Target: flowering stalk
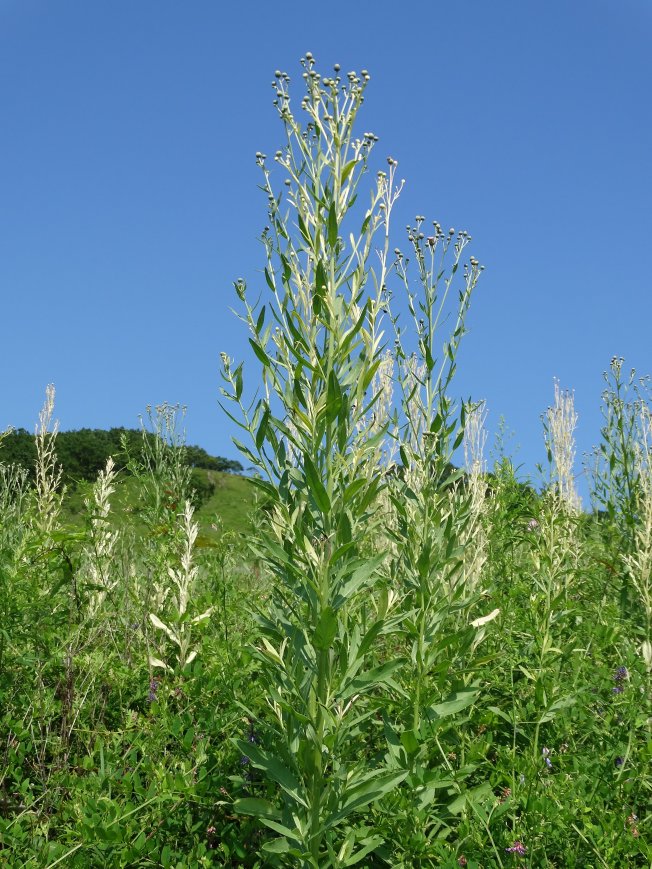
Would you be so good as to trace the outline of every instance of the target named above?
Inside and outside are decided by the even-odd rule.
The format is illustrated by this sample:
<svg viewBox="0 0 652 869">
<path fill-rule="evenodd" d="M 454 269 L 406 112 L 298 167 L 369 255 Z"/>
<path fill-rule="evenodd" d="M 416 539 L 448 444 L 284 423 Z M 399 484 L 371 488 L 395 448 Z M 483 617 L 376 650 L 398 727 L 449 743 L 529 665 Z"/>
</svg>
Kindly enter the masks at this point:
<svg viewBox="0 0 652 869">
<path fill-rule="evenodd" d="M 360 182 L 377 139 L 371 132 L 355 138 L 353 128 L 369 77 L 367 72 L 320 77 L 309 53 L 303 60 L 306 93 L 300 106 L 309 118 L 303 129 L 290 106 L 287 73 L 276 72 L 274 102 L 285 129 L 287 145 L 274 155 L 285 176 L 286 195 L 277 191 L 265 154 L 256 154 L 268 203 L 268 225 L 263 232 L 267 300 L 251 302 L 244 279 L 235 283 L 253 351 L 261 367 L 263 395 L 245 404 L 242 366 L 223 355 L 224 397 L 237 408 L 227 414 L 248 436 L 248 442 L 235 442 L 260 475 L 255 481 L 269 502 L 268 521 L 252 545 L 274 576 L 273 605 L 260 619 L 261 646 L 257 649 L 274 718 L 271 749 L 241 744 L 242 753 L 280 787 L 281 808 L 248 797 L 235 803 L 236 810 L 259 815 L 281 837 L 267 846 L 268 854 L 284 854 L 306 866 L 346 866 L 360 861 L 381 842 L 350 817 L 397 786 L 408 773 L 391 762 L 366 765 L 354 745 L 365 739 L 370 713 L 383 695 L 398 689 L 393 677 L 405 663 L 400 657 L 381 658 L 379 638 L 396 631 L 399 620 L 395 613 L 400 594 L 387 586 L 387 553 L 365 541 L 385 539 L 382 492 L 389 483 L 385 464 L 398 443 L 406 473 L 441 482 L 443 466 L 452 446 L 451 407 L 445 393 L 455 370 L 454 360 L 479 267 L 473 258 L 465 267 L 457 321 L 440 362 L 436 362 L 435 343 L 452 280 L 446 279 L 443 299 L 438 297 L 434 270 L 442 230 L 426 241 L 415 228 L 413 240 L 426 301 L 408 292 L 408 307 L 417 324 L 419 353 L 425 361 L 425 373 L 410 384 L 403 435 L 396 435 L 398 420 L 392 408 L 392 361 L 385 349 L 382 327 L 392 297 L 387 284 L 396 272 L 402 281 L 405 262 L 390 259 L 390 216 L 403 184 L 396 179 L 397 161 L 388 157 L 388 171 L 378 171 L 367 211 L 360 215 L 354 207 Z M 419 673 L 422 682 L 427 664 L 426 645 L 431 565 L 425 583 L 413 575 L 420 594 L 413 602 L 427 614 L 420 630 Z M 442 244 L 455 250 L 454 275 L 469 236 L 452 234 Z M 380 243 L 376 267 L 369 262 L 376 237 Z M 465 625 L 470 644 L 482 627 Z M 422 518 L 426 528 L 431 500 L 427 494 Z M 414 367 L 399 377 L 402 387 L 415 372 Z M 422 307 L 428 327 L 419 327 L 418 308 Z M 345 230 L 359 221 L 357 235 Z M 403 544 L 397 565 L 406 563 Z"/>
<path fill-rule="evenodd" d="M 268 853 L 288 852 L 308 866 L 347 865 L 348 859 L 361 858 L 378 842 L 367 841 L 362 827 L 352 826 L 343 842 L 339 830 L 350 816 L 395 786 L 405 775 L 362 764 L 353 738 L 368 716 L 368 695 L 384 690 L 401 661 L 371 664 L 376 639 L 389 629 L 388 617 L 395 597 L 380 587 L 379 571 L 384 554 L 369 555 L 363 540 L 378 529 L 378 498 L 384 482 L 380 460 L 387 424 L 380 421 L 383 387 L 378 383 L 384 348 L 380 321 L 386 293 L 389 218 L 395 197 L 393 170 L 378 173 L 367 211 L 360 217 L 354 209 L 358 186 L 377 138 L 371 133 L 355 138 L 352 130 L 370 76 L 365 72 L 319 77 L 310 54 L 303 59 L 306 92 L 301 105 L 309 120 L 302 129 L 291 108 L 287 74 L 279 72 L 275 76 L 276 107 L 285 129 L 287 145 L 274 156 L 285 177 L 286 196 L 277 192 L 264 154 L 256 154 L 268 200 L 269 225 L 265 231 L 267 301 L 250 303 L 244 280 L 235 282 L 254 353 L 261 366 L 263 395 L 249 406 L 244 403 L 242 367 L 223 355 L 224 395 L 239 411 L 228 415 L 249 435 L 249 443 L 235 442 L 260 474 L 256 483 L 269 501 L 269 521 L 253 545 L 275 578 L 272 608 L 260 618 L 261 644 L 258 650 L 274 720 L 271 751 L 243 744 L 242 751 L 280 787 L 282 809 L 247 798 L 236 803 L 237 811 L 259 814 L 280 836 Z M 369 262 L 375 235 L 381 235 L 380 263 L 374 270 Z M 345 233 L 346 226 L 360 220 L 358 236 Z M 360 613 L 373 600 L 373 618 L 366 620 Z"/>
<path fill-rule="evenodd" d="M 186 500 L 182 516 L 183 539 L 184 543 L 179 566 L 168 568 L 168 576 L 171 581 L 170 594 L 166 596 L 168 604 L 168 613 L 164 622 L 156 613 L 150 613 L 149 617 L 153 626 L 162 633 L 176 646 L 175 663 L 180 672 L 197 657 L 199 647 L 192 644 L 192 628 L 210 617 L 213 607 L 193 617 L 189 612 L 198 570 L 193 559 L 193 549 L 198 533 L 198 526 L 193 520 L 193 508 L 190 502 Z M 149 662 L 151 667 L 172 670 L 172 666 L 160 658 L 150 655 Z"/>
</svg>

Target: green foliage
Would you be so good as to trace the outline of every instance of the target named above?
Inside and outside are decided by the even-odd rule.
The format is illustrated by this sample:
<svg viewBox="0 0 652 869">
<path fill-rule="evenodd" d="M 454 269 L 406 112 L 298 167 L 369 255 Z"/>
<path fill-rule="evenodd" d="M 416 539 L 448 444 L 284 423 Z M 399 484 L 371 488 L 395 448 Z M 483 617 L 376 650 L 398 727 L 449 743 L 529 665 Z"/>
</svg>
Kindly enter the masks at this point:
<svg viewBox="0 0 652 869">
<path fill-rule="evenodd" d="M 142 432 L 136 429 L 113 428 L 108 430 L 85 429 L 58 432 L 56 443 L 56 459 L 63 469 L 65 481 L 69 484 L 81 481 L 93 481 L 105 466 L 108 458 L 112 457 L 120 464 L 124 451 L 125 443 L 128 453 L 140 449 L 142 444 Z M 15 464 L 26 470 L 33 477 L 36 458 L 35 437 L 24 429 L 17 429 L 9 432 L 0 445 L 0 460 L 5 464 Z M 193 468 L 222 472 L 240 473 L 243 469 L 240 462 L 210 455 L 199 446 L 184 446 L 186 463 Z M 148 439 L 152 438 L 151 432 Z"/>
</svg>

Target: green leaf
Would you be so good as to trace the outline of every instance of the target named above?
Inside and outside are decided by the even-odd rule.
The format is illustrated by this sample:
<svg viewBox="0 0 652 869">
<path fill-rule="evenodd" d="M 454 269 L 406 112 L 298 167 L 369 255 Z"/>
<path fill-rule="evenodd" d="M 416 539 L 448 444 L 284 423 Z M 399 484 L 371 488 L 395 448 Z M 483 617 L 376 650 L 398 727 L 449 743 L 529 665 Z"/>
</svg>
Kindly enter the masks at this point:
<svg viewBox="0 0 652 869">
<path fill-rule="evenodd" d="M 234 384 L 235 390 L 235 395 L 236 401 L 240 399 L 242 395 L 243 387 L 242 364 L 239 364 L 233 373 Z"/>
<path fill-rule="evenodd" d="M 263 413 L 262 418 L 255 437 L 255 441 L 257 449 L 260 450 L 266 437 L 268 424 L 270 417 L 270 412 L 269 407 L 266 407 Z"/>
<path fill-rule="evenodd" d="M 298 215 L 298 224 L 300 232 L 304 240 L 308 245 L 308 246 L 312 247 L 312 239 L 305 223 L 300 213 Z"/>
<path fill-rule="evenodd" d="M 249 342 L 251 345 L 257 357 L 265 367 L 270 367 L 271 365 L 270 359 L 261 346 L 251 338 L 249 338 Z"/>
<path fill-rule="evenodd" d="M 327 822 L 326 827 L 327 828 L 352 813 L 379 799 L 396 788 L 407 775 L 407 771 L 403 770 L 399 772 L 386 772 L 379 774 L 373 773 L 361 783 L 354 786 L 345 793 L 345 801 L 340 811 L 336 812 Z"/>
<path fill-rule="evenodd" d="M 474 805 L 476 810 L 480 807 L 482 802 L 493 795 L 491 787 L 489 783 L 484 783 L 474 789 L 464 792 L 448 805 L 448 810 L 453 814 L 459 814 L 467 804 Z"/>
<path fill-rule="evenodd" d="M 338 620 L 335 611 L 330 607 L 326 607 L 322 612 L 313 637 L 313 643 L 315 647 L 320 650 L 328 650 L 331 646 L 334 639 L 337 633 Z"/>
<path fill-rule="evenodd" d="M 315 467 L 310 457 L 305 453 L 303 459 L 305 479 L 311 494 L 322 513 L 326 514 L 330 512 L 331 504 L 327 492 Z"/>
<path fill-rule="evenodd" d="M 154 613 L 150 613 L 149 616 L 151 622 L 156 628 L 163 631 L 175 644 L 179 645 L 180 643 L 177 633 L 163 622 Z"/>
<path fill-rule="evenodd" d="M 269 802 L 263 799 L 250 797 L 236 799 L 233 804 L 233 811 L 240 814 L 264 818 L 276 819 L 281 817 L 281 812 Z"/>
<path fill-rule="evenodd" d="M 337 596 L 335 600 L 335 608 L 338 609 L 362 587 L 369 579 L 383 562 L 385 559 L 385 552 L 371 558 L 355 569 L 348 580 L 344 582 L 338 590 Z"/>
<path fill-rule="evenodd" d="M 541 717 L 538 723 L 539 725 L 550 721 L 554 719 L 558 712 L 575 704 L 577 699 L 575 696 L 569 696 L 558 700 L 551 704 Z"/>
<path fill-rule="evenodd" d="M 346 164 L 342 172 L 341 179 L 341 184 L 344 185 L 344 184 L 351 173 L 353 169 L 356 164 L 357 160 L 353 159 Z"/>
<path fill-rule="evenodd" d="M 328 278 L 323 263 L 320 258 L 317 263 L 315 270 L 315 284 L 313 296 L 313 310 L 316 315 L 320 314 L 322 302 L 327 292 L 328 286 Z"/>
<path fill-rule="evenodd" d="M 273 291 L 275 291 L 275 285 L 271 273 L 266 266 L 264 271 L 265 277 L 268 287 Z"/>
<path fill-rule="evenodd" d="M 348 504 L 363 487 L 367 484 L 367 480 L 364 478 L 357 478 L 348 484 L 342 495 L 342 500 L 344 505 Z"/>
<path fill-rule="evenodd" d="M 431 720 L 435 720 L 447 717 L 457 713 L 470 705 L 477 699 L 479 692 L 474 689 L 464 689 L 452 694 L 445 702 L 431 706 L 428 710 L 427 716 Z"/>
<path fill-rule="evenodd" d="M 331 371 L 328 378 L 327 391 L 326 406 L 325 410 L 327 423 L 331 423 L 339 415 L 342 408 L 343 396 L 341 387 L 335 372 Z"/>
<path fill-rule="evenodd" d="M 264 818 L 263 823 L 269 828 L 280 834 L 282 837 L 292 839 L 298 846 L 302 843 L 297 833 L 286 826 L 270 818 Z"/>
<path fill-rule="evenodd" d="M 346 700 L 350 697 L 355 694 L 361 693 L 382 684 L 391 683 L 391 677 L 394 672 L 405 664 L 405 658 L 398 658 L 373 668 L 348 682 L 341 693 L 341 699 Z"/>
<path fill-rule="evenodd" d="M 288 260 L 284 253 L 280 253 L 280 257 L 283 269 L 282 277 L 283 283 L 287 286 L 289 283 L 291 276 L 291 268 Z"/>
<path fill-rule="evenodd" d="M 255 745 L 243 740 L 236 740 L 236 743 L 242 754 L 248 756 L 252 764 L 265 772 L 267 776 L 280 785 L 283 789 L 294 801 L 307 808 L 309 804 L 301 793 L 303 789 L 300 783 L 292 773 L 277 759 Z"/>
<path fill-rule="evenodd" d="M 329 210 L 328 219 L 328 242 L 331 248 L 334 248 L 336 244 L 338 235 L 338 229 L 336 209 L 335 203 L 332 203 Z"/>
<path fill-rule="evenodd" d="M 269 842 L 263 843 L 262 850 L 267 853 L 278 854 L 287 853 L 290 849 L 290 845 L 285 837 L 280 837 Z M 270 824 L 266 824 L 267 826 L 271 826 Z"/>
<path fill-rule="evenodd" d="M 400 735 L 400 740 L 408 755 L 416 753 L 420 744 L 418 738 L 413 730 L 405 730 Z"/>
<path fill-rule="evenodd" d="M 382 836 L 377 835 L 366 838 L 363 842 L 364 847 L 359 850 L 346 859 L 343 865 L 346 866 L 352 866 L 357 864 L 377 848 L 385 842 Z"/>
</svg>

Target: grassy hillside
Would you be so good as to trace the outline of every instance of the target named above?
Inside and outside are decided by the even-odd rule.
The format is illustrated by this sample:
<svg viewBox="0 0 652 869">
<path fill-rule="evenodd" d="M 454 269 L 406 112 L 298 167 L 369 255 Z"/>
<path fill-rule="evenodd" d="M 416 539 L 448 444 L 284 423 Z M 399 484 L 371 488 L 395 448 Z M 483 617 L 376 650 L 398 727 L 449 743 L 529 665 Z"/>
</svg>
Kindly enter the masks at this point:
<svg viewBox="0 0 652 869">
<path fill-rule="evenodd" d="M 250 523 L 250 517 L 254 504 L 255 491 L 249 479 L 243 476 L 200 468 L 193 471 L 197 478 L 214 487 L 214 493 L 197 508 L 195 517 L 200 527 L 200 534 L 205 537 L 216 538 L 222 533 L 231 531 L 246 533 Z M 124 473 L 118 480 L 116 491 L 111 500 L 114 519 L 118 524 L 133 523 L 142 508 L 141 489 L 138 481 Z M 83 483 L 67 492 L 64 502 L 65 517 L 74 524 L 83 524 L 85 515 L 84 499 L 89 496 L 91 485 Z"/>
</svg>

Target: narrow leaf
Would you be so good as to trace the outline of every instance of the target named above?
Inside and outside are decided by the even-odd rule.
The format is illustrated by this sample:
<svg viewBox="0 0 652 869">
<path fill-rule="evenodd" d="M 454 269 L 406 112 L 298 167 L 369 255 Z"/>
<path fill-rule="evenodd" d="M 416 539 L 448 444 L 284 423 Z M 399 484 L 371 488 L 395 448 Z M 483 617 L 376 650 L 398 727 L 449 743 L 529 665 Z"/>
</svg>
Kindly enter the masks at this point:
<svg viewBox="0 0 652 869">
<path fill-rule="evenodd" d="M 331 646 L 334 639 L 337 633 L 337 617 L 334 610 L 330 607 L 326 607 L 321 614 L 320 618 L 313 637 L 313 643 L 316 648 L 320 650 L 328 650 Z"/>
<path fill-rule="evenodd" d="M 233 804 L 233 811 L 240 814 L 264 818 L 280 819 L 282 813 L 269 802 L 263 799 L 250 797 L 236 799 Z"/>
<path fill-rule="evenodd" d="M 328 219 L 328 242 L 331 248 L 334 248 L 336 244 L 338 235 L 338 229 L 336 209 L 335 203 L 332 203 L 329 210 Z"/>
</svg>

